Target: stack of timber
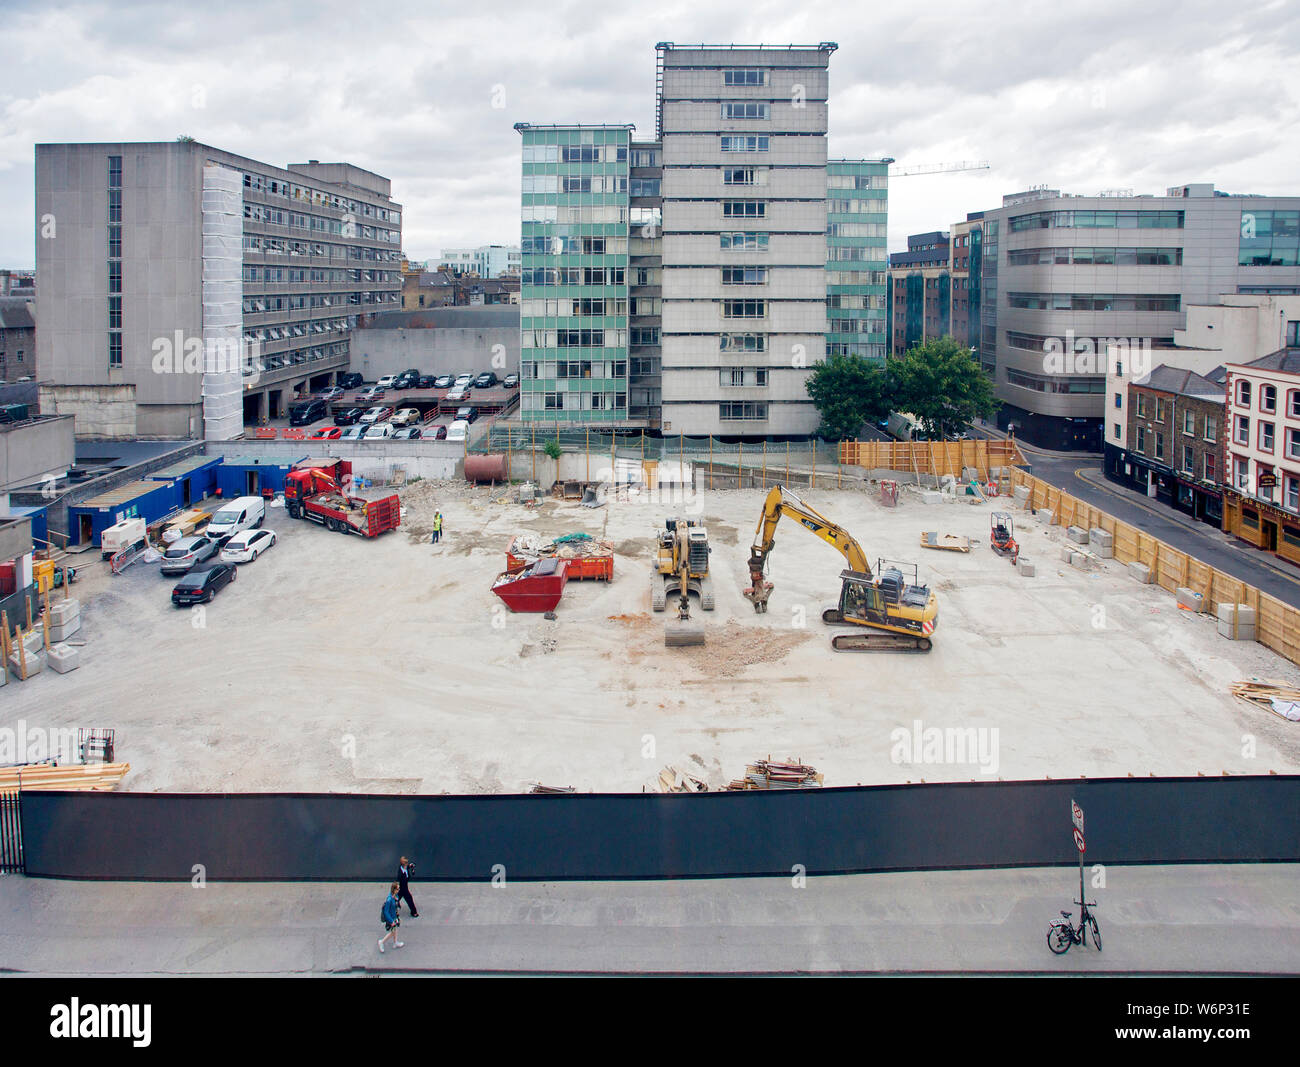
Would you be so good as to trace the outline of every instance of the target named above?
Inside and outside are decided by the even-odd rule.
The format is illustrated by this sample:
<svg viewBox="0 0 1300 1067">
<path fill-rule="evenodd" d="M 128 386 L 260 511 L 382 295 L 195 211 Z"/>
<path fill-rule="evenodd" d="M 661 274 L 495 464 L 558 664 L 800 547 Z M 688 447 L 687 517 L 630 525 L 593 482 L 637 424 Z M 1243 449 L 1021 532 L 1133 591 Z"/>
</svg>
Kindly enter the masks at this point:
<svg viewBox="0 0 1300 1067">
<path fill-rule="evenodd" d="M 1275 680 L 1251 680 L 1233 683 L 1230 690 L 1234 696 L 1278 715 L 1291 721 L 1300 721 L 1300 688 Z"/>
<path fill-rule="evenodd" d="M 679 771 L 670 765 L 663 768 L 659 773 L 658 779 L 660 792 L 665 793 L 698 793 L 707 792 L 709 788 L 707 783 L 696 777 Z"/>
<path fill-rule="evenodd" d="M 731 782 L 727 788 L 733 791 L 763 789 L 783 789 L 816 788 L 823 785 L 823 775 L 814 768 L 793 760 L 786 762 L 774 762 L 769 758 L 747 766 L 744 777 Z"/>
<path fill-rule="evenodd" d="M 22 790 L 67 790 L 112 791 L 130 769 L 129 763 L 101 763 L 57 765 L 42 763 L 0 768 L 0 795 L 9 794 Z"/>
</svg>

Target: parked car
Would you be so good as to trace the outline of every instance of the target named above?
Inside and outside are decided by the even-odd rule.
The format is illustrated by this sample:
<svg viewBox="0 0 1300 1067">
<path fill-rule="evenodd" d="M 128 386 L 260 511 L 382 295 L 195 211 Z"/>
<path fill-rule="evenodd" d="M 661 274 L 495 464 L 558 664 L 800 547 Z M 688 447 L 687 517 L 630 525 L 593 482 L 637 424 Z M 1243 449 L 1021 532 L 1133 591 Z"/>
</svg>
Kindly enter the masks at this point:
<svg viewBox="0 0 1300 1067">
<path fill-rule="evenodd" d="M 420 375 L 416 383 L 416 387 L 422 389 L 429 389 L 434 387 L 436 379 L 434 375 Z"/>
<path fill-rule="evenodd" d="M 320 420 L 328 415 L 328 408 L 326 402 L 320 399 L 295 404 L 290 409 L 290 426 L 304 426 Z"/>
<path fill-rule="evenodd" d="M 515 374 L 507 374 L 502 382 L 503 387 L 507 389 L 517 388 L 519 384 L 519 375 Z"/>
<path fill-rule="evenodd" d="M 358 422 L 368 424 L 374 424 L 386 420 L 393 415 L 393 408 L 381 405 L 370 407 L 360 418 Z"/>
<path fill-rule="evenodd" d="M 338 440 L 342 433 L 342 428 L 337 425 L 318 428 L 311 433 L 308 438 L 310 440 Z"/>
<path fill-rule="evenodd" d="M 261 527 L 265 517 L 265 504 L 262 498 L 257 496 L 242 496 L 231 500 L 222 506 L 210 519 L 205 531 L 206 535 L 223 545 L 231 536 L 245 530 Z"/>
<path fill-rule="evenodd" d="M 418 382 L 419 378 L 419 370 L 409 369 L 396 376 L 395 387 L 399 389 L 414 388 Z"/>
<path fill-rule="evenodd" d="M 338 380 L 339 386 L 346 390 L 349 389 L 360 388 L 364 383 L 364 379 L 361 373 L 355 372 L 348 372 L 341 375 Z"/>
<path fill-rule="evenodd" d="M 366 409 L 359 407 L 354 407 L 336 415 L 335 420 L 336 425 L 343 427 L 351 426 L 358 422 Z"/>
<path fill-rule="evenodd" d="M 340 398 L 344 395 L 345 390 L 338 386 L 333 386 L 327 388 L 320 392 L 319 398 L 324 401 L 328 401 Z"/>
<path fill-rule="evenodd" d="M 433 388 L 443 389 L 452 387 L 455 379 L 451 374 L 444 374 L 436 377 L 433 383 Z"/>
<path fill-rule="evenodd" d="M 220 560 L 227 563 L 240 563 L 251 562 L 276 543 L 276 533 L 265 529 L 245 530 L 231 537 L 221 549 Z"/>
<path fill-rule="evenodd" d="M 364 439 L 366 431 L 369 427 L 369 424 L 360 424 L 350 426 L 344 430 L 339 439 L 343 441 L 356 441 Z"/>
<path fill-rule="evenodd" d="M 463 420 L 456 420 L 451 423 L 447 430 L 446 439 L 450 442 L 463 442 L 467 440 L 469 427 L 469 423 Z"/>
<path fill-rule="evenodd" d="M 398 440 L 413 440 L 422 438 L 422 429 L 417 426 L 406 426 L 396 430 L 393 435 L 393 439 Z"/>
<path fill-rule="evenodd" d="M 386 375 L 379 378 L 376 384 L 376 388 L 383 390 L 384 389 L 396 388 L 397 375 Z"/>
<path fill-rule="evenodd" d="M 364 436 L 366 440 L 391 438 L 396 431 L 396 427 L 390 422 L 379 422 L 371 425 L 366 431 Z"/>
<path fill-rule="evenodd" d="M 384 390 L 377 386 L 371 386 L 363 390 L 358 395 L 358 400 L 362 402 L 368 402 L 383 398 L 385 394 Z"/>
<path fill-rule="evenodd" d="M 485 372 L 480 374 L 475 378 L 473 383 L 474 387 L 479 389 L 490 388 L 496 386 L 499 380 L 497 376 L 494 372 Z"/>
<path fill-rule="evenodd" d="M 406 407 L 398 410 L 393 416 L 391 421 L 397 426 L 408 426 L 413 424 L 417 424 L 422 421 L 422 415 L 418 409 L 411 407 Z"/>
<path fill-rule="evenodd" d="M 432 437 L 436 440 L 446 440 L 448 433 L 448 426 L 439 424 L 433 430 Z"/>
<path fill-rule="evenodd" d="M 469 399 L 470 391 L 468 387 L 462 386 L 456 386 L 446 394 L 445 400 L 452 402 L 461 402 Z"/>
<path fill-rule="evenodd" d="M 454 383 L 454 387 L 461 387 L 468 388 L 473 384 L 474 375 L 466 373 L 457 376 Z"/>
<path fill-rule="evenodd" d="M 175 606 L 182 606 L 197 603 L 210 602 L 219 590 L 235 580 L 237 575 L 236 567 L 229 563 L 217 563 L 211 567 L 192 572 L 176 584 L 172 592 L 172 601 Z"/>
<path fill-rule="evenodd" d="M 456 420 L 462 420 L 468 423 L 473 423 L 479 417 L 479 412 L 477 407 L 469 406 L 463 406 L 458 409 L 456 415 Z"/>
<path fill-rule="evenodd" d="M 160 567 L 163 576 L 184 574 L 198 564 L 207 561 L 217 554 L 220 548 L 217 540 L 206 535 L 194 535 L 174 541 L 164 552 Z"/>
</svg>

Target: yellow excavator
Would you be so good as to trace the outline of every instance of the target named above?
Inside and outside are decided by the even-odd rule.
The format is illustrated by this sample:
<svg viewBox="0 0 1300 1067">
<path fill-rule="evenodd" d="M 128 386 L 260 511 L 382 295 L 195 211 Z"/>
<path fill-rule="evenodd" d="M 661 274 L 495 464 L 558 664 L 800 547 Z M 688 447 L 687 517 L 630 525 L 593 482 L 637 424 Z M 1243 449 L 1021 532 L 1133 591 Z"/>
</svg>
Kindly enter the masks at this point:
<svg viewBox="0 0 1300 1067">
<path fill-rule="evenodd" d="M 874 573 L 861 546 L 847 531 L 815 510 L 780 485 L 768 494 L 749 557 L 750 586 L 742 593 L 759 613 L 766 612 L 773 585 L 764 578 L 767 559 L 773 547 L 776 527 L 783 516 L 793 517 L 804 528 L 831 544 L 844 556 L 849 568 L 840 573 L 843 583 L 838 606 L 823 611 L 823 621 L 829 625 L 849 624 L 856 630 L 833 635 L 831 643 L 835 651 L 878 651 L 929 652 L 938 614 L 937 597 L 918 581 L 916 565 L 879 560 Z"/>
<path fill-rule="evenodd" d="M 665 643 L 669 648 L 705 644 L 704 630 L 691 620 L 689 595 L 693 592 L 698 595 L 702 611 L 714 610 L 714 597 L 709 565 L 710 548 L 706 529 L 701 523 L 683 518 L 666 519 L 664 530 L 659 532 L 655 571 L 652 577 L 652 608 L 657 613 L 665 610 L 670 589 L 675 595 L 675 614 L 665 624 Z"/>
</svg>

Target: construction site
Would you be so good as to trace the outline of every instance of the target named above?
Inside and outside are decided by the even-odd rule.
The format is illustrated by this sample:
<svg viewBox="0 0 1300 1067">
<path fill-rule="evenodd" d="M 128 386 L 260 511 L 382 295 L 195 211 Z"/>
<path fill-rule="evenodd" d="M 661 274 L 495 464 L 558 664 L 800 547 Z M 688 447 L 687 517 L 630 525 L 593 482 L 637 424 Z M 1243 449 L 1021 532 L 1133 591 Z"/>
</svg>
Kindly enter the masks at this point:
<svg viewBox="0 0 1300 1067">
<path fill-rule="evenodd" d="M 211 603 L 177 611 L 156 566 L 142 560 L 119 571 L 95 559 L 78 564 L 79 666 L 9 681 L 0 725 L 28 730 L 110 729 L 126 771 L 110 785 L 127 792 L 285 792 L 399 794 L 624 793 L 1124 776 L 1209 776 L 1300 772 L 1300 729 L 1275 697 L 1300 687 L 1300 669 L 1257 639 L 1249 595 L 1225 618 L 1212 582 L 1200 593 L 1185 560 L 1179 590 L 1161 587 L 1161 567 L 1122 561 L 1106 530 L 1080 527 L 1002 470 L 963 471 L 926 478 L 861 466 L 821 482 L 765 471 L 760 485 L 694 471 L 672 485 L 590 483 L 578 495 L 510 482 L 416 479 L 400 487 L 401 524 L 380 536 L 337 536 L 333 526 L 293 519 L 282 494 L 268 500 L 265 521 L 278 546 L 239 568 L 240 581 Z"/>
</svg>

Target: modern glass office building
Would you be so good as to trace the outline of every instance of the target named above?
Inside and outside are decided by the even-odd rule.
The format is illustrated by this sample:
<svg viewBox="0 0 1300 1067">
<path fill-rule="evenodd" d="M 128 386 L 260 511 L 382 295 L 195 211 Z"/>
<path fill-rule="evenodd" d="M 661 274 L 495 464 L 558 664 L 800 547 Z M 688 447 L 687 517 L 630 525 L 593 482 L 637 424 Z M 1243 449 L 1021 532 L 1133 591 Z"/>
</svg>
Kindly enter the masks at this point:
<svg viewBox="0 0 1300 1067">
<path fill-rule="evenodd" d="M 887 308 L 887 265 L 888 161 L 880 160 L 829 160 L 827 167 L 827 248 L 826 281 L 828 328 L 826 354 L 858 355 L 883 362 L 886 358 Z"/>
<path fill-rule="evenodd" d="M 515 126 L 522 136 L 521 271 L 521 419 L 573 424 L 626 421 L 628 408 L 629 188 L 631 126 L 534 126 L 522 123 Z"/>
</svg>

